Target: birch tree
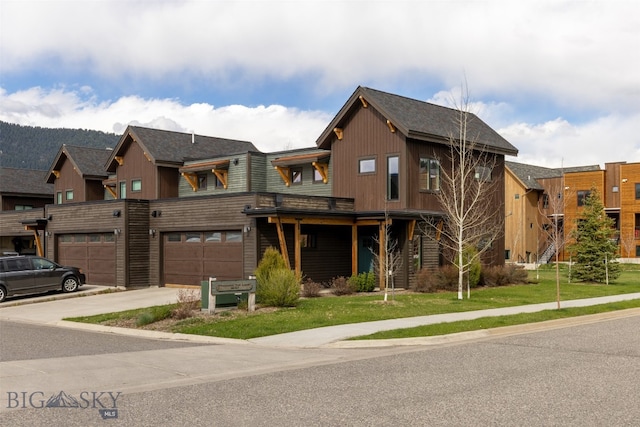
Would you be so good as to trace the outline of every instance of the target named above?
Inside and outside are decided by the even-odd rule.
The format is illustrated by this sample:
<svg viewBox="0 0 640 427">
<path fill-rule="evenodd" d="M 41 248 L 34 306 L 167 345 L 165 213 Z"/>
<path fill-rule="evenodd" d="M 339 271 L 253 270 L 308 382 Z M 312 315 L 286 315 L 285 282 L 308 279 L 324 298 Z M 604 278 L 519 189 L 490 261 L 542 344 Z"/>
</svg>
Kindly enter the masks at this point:
<svg viewBox="0 0 640 427">
<path fill-rule="evenodd" d="M 504 208 L 496 204 L 503 189 L 501 183 L 502 177 L 493 176 L 494 170 L 498 163 L 498 156 L 486 152 L 470 129 L 475 116 L 469 111 L 470 104 L 468 94 L 463 90 L 459 103 L 454 101 L 456 113 L 454 132 L 448 136 L 449 153 L 446 157 L 438 159 L 441 166 L 441 180 L 440 191 L 436 193 L 444 218 L 422 218 L 427 225 L 435 229 L 441 245 L 449 255 L 452 263 L 458 270 L 458 299 L 463 299 L 464 277 L 472 265 L 477 262 L 488 251 L 492 248 L 492 244 L 503 234 L 504 224 Z M 476 251 L 464 251 L 468 247 L 474 247 Z M 467 298 L 470 298 L 470 290 L 467 286 Z M 471 252 L 473 256 L 464 256 Z"/>
</svg>

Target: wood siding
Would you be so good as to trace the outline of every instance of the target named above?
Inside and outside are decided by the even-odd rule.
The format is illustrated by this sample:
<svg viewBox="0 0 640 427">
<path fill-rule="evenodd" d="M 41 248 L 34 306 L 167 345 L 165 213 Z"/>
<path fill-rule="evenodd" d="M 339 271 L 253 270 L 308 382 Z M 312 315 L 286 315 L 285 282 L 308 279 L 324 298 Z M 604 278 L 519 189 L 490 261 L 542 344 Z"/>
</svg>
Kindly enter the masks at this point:
<svg viewBox="0 0 640 427">
<path fill-rule="evenodd" d="M 575 230 L 583 208 L 578 206 L 578 193 L 581 191 L 590 191 L 593 187 L 597 190 L 604 203 L 605 191 L 604 192 L 605 179 L 604 171 L 598 169 L 598 171 L 578 172 L 568 173 L 564 175 L 565 194 L 564 231 L 565 242 L 563 258 L 569 260 L 569 249 L 572 242 L 572 233 Z"/>
<path fill-rule="evenodd" d="M 119 198 L 122 198 L 120 191 L 120 182 L 126 181 L 126 198 L 139 199 L 155 199 L 161 197 L 162 190 L 172 193 L 167 187 L 173 182 L 175 186 L 173 190 L 173 197 L 177 196 L 177 169 L 173 170 L 169 169 L 162 172 L 162 180 L 160 177 L 155 165 L 147 158 L 138 143 L 134 141 L 129 143 L 123 155 L 124 161 L 123 165 L 117 167 L 116 189 Z M 135 192 L 131 191 L 131 186 L 132 180 L 141 179 L 141 191 Z M 172 173 L 175 174 L 175 179 L 168 175 Z M 164 197 L 172 197 L 170 194 Z"/>
<path fill-rule="evenodd" d="M 505 175 L 505 252 L 509 251 L 510 256 L 507 262 L 525 262 L 529 263 L 536 262 L 538 258 L 539 245 L 541 237 L 541 227 L 542 223 L 538 209 L 538 199 L 543 191 L 537 190 L 526 190 L 522 183 L 507 169 Z"/>
<path fill-rule="evenodd" d="M 637 247 L 640 246 L 640 232 L 636 231 L 636 227 L 640 227 L 640 222 L 636 224 L 636 215 L 640 215 L 640 199 L 636 199 L 636 185 L 640 185 L 640 163 L 633 163 L 620 165 L 620 176 L 621 180 L 620 187 L 620 231 L 621 257 L 636 257 Z"/>
<path fill-rule="evenodd" d="M 404 147 L 404 136 L 399 132 L 392 133 L 386 125 L 386 119 L 370 105 L 367 109 L 359 105 L 344 127 L 342 141 L 335 138 L 331 146 L 332 182 L 333 196 L 338 197 L 354 198 L 355 202 L 355 209 L 359 211 L 378 211 L 402 209 L 407 207 L 407 187 L 406 183 L 407 163 Z M 387 182 L 387 157 L 392 156 L 399 156 L 399 191 L 400 197 L 398 201 L 386 201 Z M 375 159 L 376 169 L 374 173 L 359 174 L 359 160 L 371 158 Z"/>
</svg>

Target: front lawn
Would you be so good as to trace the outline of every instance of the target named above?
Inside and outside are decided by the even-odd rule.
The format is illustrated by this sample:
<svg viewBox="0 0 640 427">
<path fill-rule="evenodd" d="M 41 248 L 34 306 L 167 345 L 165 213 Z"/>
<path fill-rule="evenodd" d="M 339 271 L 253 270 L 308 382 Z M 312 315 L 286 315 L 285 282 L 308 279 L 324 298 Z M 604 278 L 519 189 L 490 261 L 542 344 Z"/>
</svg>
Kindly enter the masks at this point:
<svg viewBox="0 0 640 427">
<path fill-rule="evenodd" d="M 349 296 L 301 299 L 297 307 L 274 310 L 260 310 L 250 313 L 238 310 L 217 313 L 213 315 L 201 315 L 167 324 L 165 331 L 240 339 L 247 339 L 326 326 L 408 317 L 486 309 L 556 301 L 555 270 L 548 267 L 540 270 L 540 281 L 536 284 L 520 285 L 495 288 L 485 288 L 471 289 L 471 299 L 458 300 L 455 292 L 420 294 L 398 291 L 394 297 L 389 292 L 389 301 L 384 304 L 382 292 Z M 640 266 L 625 266 L 620 278 L 615 283 L 608 285 L 597 284 L 567 283 L 566 268 L 561 271 L 561 300 L 578 299 L 640 292 Z M 96 316 L 67 319 L 72 321 L 118 325 L 129 319 L 137 319 L 151 308 Z M 491 327 L 485 322 L 473 321 L 469 324 L 457 326 L 465 330 Z M 555 319 L 559 312 L 555 310 L 547 314 L 537 315 L 540 320 Z M 514 324 L 536 321 L 532 318 L 513 318 Z M 572 310 L 565 312 L 571 315 L 587 314 Z M 537 272 L 531 271 L 528 276 L 534 280 Z M 630 306 L 640 306 L 640 301 L 633 301 Z M 459 330 L 448 330 L 442 333 L 451 333 Z M 607 311 L 606 306 L 602 308 L 593 310 Z"/>
</svg>

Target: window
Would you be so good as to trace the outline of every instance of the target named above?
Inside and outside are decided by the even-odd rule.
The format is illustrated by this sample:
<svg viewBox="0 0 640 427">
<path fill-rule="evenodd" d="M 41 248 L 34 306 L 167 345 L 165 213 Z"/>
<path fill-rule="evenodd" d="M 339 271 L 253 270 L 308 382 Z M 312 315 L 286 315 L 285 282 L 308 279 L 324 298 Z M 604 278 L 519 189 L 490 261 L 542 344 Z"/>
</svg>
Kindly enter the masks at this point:
<svg viewBox="0 0 640 427">
<path fill-rule="evenodd" d="M 302 168 L 291 168 L 291 181 L 292 185 L 301 185 L 302 183 Z"/>
<path fill-rule="evenodd" d="M 487 182 L 492 180 L 492 168 L 484 166 L 476 166 L 475 171 L 475 179 L 483 182 Z"/>
<path fill-rule="evenodd" d="M 587 197 L 590 195 L 590 191 L 586 190 L 579 190 L 577 193 L 577 206 L 583 206 L 585 202 Z"/>
<path fill-rule="evenodd" d="M 640 246 L 636 246 L 636 257 L 640 257 Z"/>
<path fill-rule="evenodd" d="M 181 242 L 181 234 L 179 233 L 168 233 L 166 236 L 167 243 L 168 242 Z"/>
<path fill-rule="evenodd" d="M 369 158 L 367 159 L 363 159 L 359 160 L 359 173 L 362 174 L 375 173 L 376 169 L 376 165 L 375 158 Z"/>
<path fill-rule="evenodd" d="M 63 203 L 62 192 L 57 192 L 56 195 L 56 202 L 57 204 L 61 204 Z"/>
<path fill-rule="evenodd" d="M 516 199 L 514 200 L 519 200 L 520 196 L 520 194 L 515 194 L 514 198 Z"/>
<path fill-rule="evenodd" d="M 614 193 L 618 193 L 619 191 L 619 187 L 617 186 L 613 186 L 612 188 L 612 192 Z"/>
<path fill-rule="evenodd" d="M 387 200 L 395 200 L 399 199 L 399 158 L 396 156 L 391 156 L 387 158 Z"/>
<path fill-rule="evenodd" d="M 199 233 L 185 233 L 185 241 L 188 243 L 200 243 L 201 241 L 201 234 Z"/>
<path fill-rule="evenodd" d="M 218 188 L 224 188 L 224 184 L 216 174 L 215 176 L 215 187 Z"/>
<path fill-rule="evenodd" d="M 74 197 L 73 190 L 66 190 L 65 196 L 66 200 L 73 200 Z"/>
<path fill-rule="evenodd" d="M 549 195 L 546 193 L 545 192 L 542 196 L 542 205 L 543 209 L 548 209 L 549 207 Z"/>
<path fill-rule="evenodd" d="M 115 235 L 112 233 L 106 233 L 102 235 L 104 243 L 105 242 L 114 242 L 115 240 Z"/>
<path fill-rule="evenodd" d="M 242 233 L 237 231 L 230 231 L 226 232 L 226 239 L 225 237 L 226 242 L 242 242 Z"/>
<path fill-rule="evenodd" d="M 200 190 L 206 190 L 207 186 L 207 175 L 205 174 L 198 174 L 197 177 L 198 187 L 196 187 Z"/>
<path fill-rule="evenodd" d="M 52 270 L 54 269 L 56 265 L 50 261 L 46 259 L 40 258 L 32 258 L 33 266 L 35 270 Z"/>
<path fill-rule="evenodd" d="M 510 258 L 510 251 L 511 250 L 507 249 L 505 251 L 505 260 L 509 260 Z"/>
<path fill-rule="evenodd" d="M 419 183 L 419 189 L 422 191 L 436 191 L 440 189 L 440 165 L 438 160 L 426 158 L 420 158 Z"/>
<path fill-rule="evenodd" d="M 15 210 L 19 211 L 24 210 L 29 210 L 33 209 L 33 205 L 15 205 Z"/>
<path fill-rule="evenodd" d="M 317 242 L 316 235 L 314 234 L 302 234 L 300 237 L 300 244 L 302 248 L 316 248 L 317 246 Z"/>
<path fill-rule="evenodd" d="M 131 191 L 134 192 L 140 192 L 141 190 L 141 180 L 139 179 L 135 179 L 131 181 Z"/>
<path fill-rule="evenodd" d="M 222 240 L 222 233 L 220 232 L 214 232 L 210 233 L 206 233 L 205 236 L 205 242 L 221 242 Z"/>
<path fill-rule="evenodd" d="M 323 178 L 319 171 L 318 170 L 314 168 L 313 171 L 313 181 L 314 183 L 323 182 Z"/>
<path fill-rule="evenodd" d="M 92 243 L 100 243 L 101 241 L 101 234 L 90 234 L 89 237 L 89 242 Z"/>
<path fill-rule="evenodd" d="M 127 191 L 126 188 L 126 181 L 122 181 L 119 183 L 120 191 L 120 198 L 125 200 Z"/>
<path fill-rule="evenodd" d="M 638 200 L 640 199 L 640 183 L 636 183 L 635 186 L 635 199 Z"/>
</svg>

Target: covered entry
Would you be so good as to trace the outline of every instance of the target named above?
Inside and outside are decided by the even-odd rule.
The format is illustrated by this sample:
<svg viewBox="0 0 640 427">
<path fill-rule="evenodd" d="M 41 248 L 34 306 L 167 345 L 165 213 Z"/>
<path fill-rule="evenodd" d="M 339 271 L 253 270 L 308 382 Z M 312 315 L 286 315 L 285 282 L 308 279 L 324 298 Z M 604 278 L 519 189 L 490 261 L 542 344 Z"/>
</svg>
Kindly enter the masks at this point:
<svg viewBox="0 0 640 427">
<path fill-rule="evenodd" d="M 60 264 L 78 267 L 82 269 L 86 276 L 87 283 L 98 285 L 110 285 L 112 286 L 116 284 L 116 253 L 115 236 L 112 231 L 105 233 L 75 234 L 65 234 L 56 236 L 57 250 L 57 260 Z"/>
<path fill-rule="evenodd" d="M 234 280 L 243 278 L 243 235 L 241 230 L 224 230 L 226 231 L 184 232 L 171 232 L 163 234 L 163 284 L 191 285 L 200 286 L 201 280 L 206 280 L 210 277 L 215 277 L 219 280 Z"/>
</svg>

